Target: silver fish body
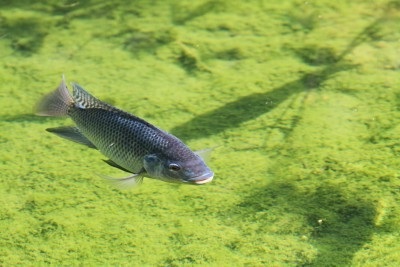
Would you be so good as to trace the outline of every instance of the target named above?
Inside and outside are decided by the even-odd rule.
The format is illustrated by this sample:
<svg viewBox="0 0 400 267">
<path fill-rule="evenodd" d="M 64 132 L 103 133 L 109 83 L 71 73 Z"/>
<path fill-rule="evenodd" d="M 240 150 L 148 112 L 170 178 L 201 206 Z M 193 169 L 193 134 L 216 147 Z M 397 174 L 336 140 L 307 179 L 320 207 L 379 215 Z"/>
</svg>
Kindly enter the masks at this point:
<svg viewBox="0 0 400 267">
<path fill-rule="evenodd" d="M 63 79 L 59 87 L 53 92 L 45 96 L 39 104 L 37 110 L 38 115 L 49 116 L 60 116 L 69 115 L 78 127 L 67 127 L 51 128 L 46 130 L 62 137 L 97 149 L 110 159 L 105 161 L 112 166 L 131 173 L 130 177 L 114 180 L 121 185 L 134 185 L 140 183 L 144 176 L 169 182 L 176 182 L 194 184 L 202 184 L 210 182 L 213 178 L 213 173 L 198 154 L 191 151 L 184 143 L 174 136 L 133 115 L 116 108 L 99 100 L 88 93 L 79 85 L 73 83 L 73 95 L 71 96 Z"/>
</svg>

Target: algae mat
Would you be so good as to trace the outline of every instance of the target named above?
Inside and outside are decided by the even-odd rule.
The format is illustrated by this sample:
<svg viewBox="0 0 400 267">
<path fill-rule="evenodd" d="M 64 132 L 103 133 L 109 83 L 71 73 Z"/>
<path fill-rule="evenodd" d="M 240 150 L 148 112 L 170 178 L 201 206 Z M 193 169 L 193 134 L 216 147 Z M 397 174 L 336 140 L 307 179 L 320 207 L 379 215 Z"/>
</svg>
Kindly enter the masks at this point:
<svg viewBox="0 0 400 267">
<path fill-rule="evenodd" d="M 0 18 L 0 169 L 0 265 L 174 266 L 392 266 L 399 262 L 400 196 L 400 127 L 400 1 L 392 1 L 223 1 L 64 1 L 1 1 Z M 178 185 L 147 179 L 142 186 L 129 191 L 120 191 L 105 183 L 95 173 L 117 176 L 125 175 L 103 163 L 98 152 L 70 143 L 45 132 L 45 128 L 71 124 L 71 120 L 36 117 L 32 111 L 38 98 L 58 85 L 63 73 L 69 81 L 76 81 L 99 98 L 133 113 L 178 136 L 194 149 L 219 146 L 212 155 L 210 165 L 216 174 L 214 182 L 203 186 Z"/>
</svg>

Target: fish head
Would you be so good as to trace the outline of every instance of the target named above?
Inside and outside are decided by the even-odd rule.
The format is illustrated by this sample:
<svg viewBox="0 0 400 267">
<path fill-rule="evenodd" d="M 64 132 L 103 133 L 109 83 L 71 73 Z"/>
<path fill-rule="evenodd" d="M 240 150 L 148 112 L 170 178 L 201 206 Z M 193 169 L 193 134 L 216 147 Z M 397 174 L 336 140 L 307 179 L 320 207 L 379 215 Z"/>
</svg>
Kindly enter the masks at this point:
<svg viewBox="0 0 400 267">
<path fill-rule="evenodd" d="M 151 154 L 144 157 L 144 167 L 148 175 L 152 178 L 174 183 L 185 183 L 198 185 L 210 182 L 213 178 L 214 173 L 210 170 L 201 158 L 192 152 L 189 156 L 183 157 L 178 156 L 174 157 L 170 155 L 160 154 Z"/>
</svg>

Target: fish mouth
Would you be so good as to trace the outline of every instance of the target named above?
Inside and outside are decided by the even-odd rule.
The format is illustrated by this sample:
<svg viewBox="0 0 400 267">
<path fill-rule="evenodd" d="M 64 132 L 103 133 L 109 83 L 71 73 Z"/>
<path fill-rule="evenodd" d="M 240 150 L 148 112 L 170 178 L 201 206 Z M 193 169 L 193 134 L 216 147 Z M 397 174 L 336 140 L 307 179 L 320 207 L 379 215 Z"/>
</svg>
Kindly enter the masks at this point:
<svg viewBox="0 0 400 267">
<path fill-rule="evenodd" d="M 198 176 L 194 178 L 189 179 L 188 182 L 196 184 L 203 184 L 211 182 L 213 179 L 214 173 L 212 172 L 208 172 L 210 173 L 206 173 L 200 176 Z"/>
</svg>

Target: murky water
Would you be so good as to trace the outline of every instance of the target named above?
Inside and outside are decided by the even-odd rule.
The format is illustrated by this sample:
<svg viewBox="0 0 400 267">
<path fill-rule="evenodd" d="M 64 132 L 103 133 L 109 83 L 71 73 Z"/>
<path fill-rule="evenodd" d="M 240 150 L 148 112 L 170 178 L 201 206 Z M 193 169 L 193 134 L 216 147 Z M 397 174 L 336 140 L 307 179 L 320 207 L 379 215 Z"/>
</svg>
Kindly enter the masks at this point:
<svg viewBox="0 0 400 267">
<path fill-rule="evenodd" d="M 29 1 L 0 1 L 0 171 L 0 264 L 5 265 L 47 265 L 200 266 L 352 266 L 393 266 L 399 261 L 400 197 L 400 127 L 400 1 L 317 1 L 232 1 L 48 1 L 33 4 Z M 71 120 L 44 118 L 33 115 L 33 108 L 40 97 L 57 86 L 63 73 L 69 81 L 76 81 L 99 98 L 141 117 L 181 138 L 194 150 L 217 146 L 209 164 L 216 173 L 214 182 L 203 186 L 176 185 L 148 179 L 139 187 L 129 191 L 115 189 L 98 177 L 96 172 L 117 177 L 126 175 L 102 163 L 102 154 L 46 133 L 45 128 L 72 124 Z"/>
</svg>

